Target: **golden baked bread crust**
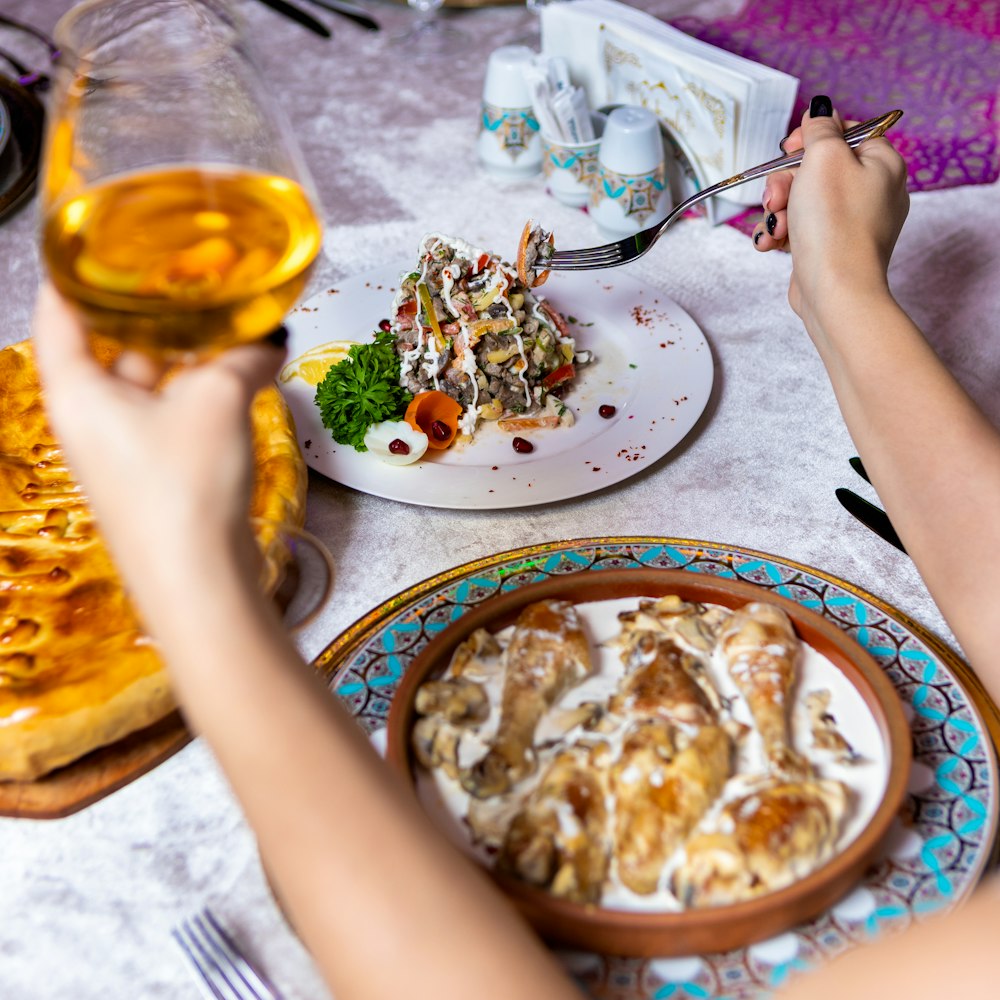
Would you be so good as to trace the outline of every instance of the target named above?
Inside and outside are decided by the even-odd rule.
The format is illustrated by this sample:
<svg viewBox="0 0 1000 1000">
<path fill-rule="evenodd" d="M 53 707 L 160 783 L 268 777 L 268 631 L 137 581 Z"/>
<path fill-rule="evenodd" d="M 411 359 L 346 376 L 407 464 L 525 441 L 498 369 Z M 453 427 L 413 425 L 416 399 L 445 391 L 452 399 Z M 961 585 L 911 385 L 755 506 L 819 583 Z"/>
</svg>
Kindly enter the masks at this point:
<svg viewBox="0 0 1000 1000">
<path fill-rule="evenodd" d="M 72 479 L 47 422 L 30 341 L 0 350 L 0 780 L 30 780 L 162 719 L 176 707 L 163 664 L 130 605 L 81 490 Z M 288 408 L 275 386 L 259 393 L 252 406 L 253 449 L 256 469 L 250 515 L 300 526 L 304 521 L 307 475 Z"/>
</svg>

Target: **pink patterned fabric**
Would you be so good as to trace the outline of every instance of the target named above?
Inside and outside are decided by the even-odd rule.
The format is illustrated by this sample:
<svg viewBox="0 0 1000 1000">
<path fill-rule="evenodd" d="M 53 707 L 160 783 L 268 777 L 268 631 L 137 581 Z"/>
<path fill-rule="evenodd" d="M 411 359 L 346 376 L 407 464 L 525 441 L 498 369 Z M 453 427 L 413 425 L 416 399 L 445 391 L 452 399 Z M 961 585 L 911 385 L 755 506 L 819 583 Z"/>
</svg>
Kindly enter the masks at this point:
<svg viewBox="0 0 1000 1000">
<path fill-rule="evenodd" d="M 797 123 L 813 94 L 828 94 L 843 117 L 862 120 L 898 106 L 905 114 L 889 137 L 908 163 L 910 190 L 918 191 L 994 182 L 1000 175 L 998 91 L 1000 78 L 1000 0 L 750 0 L 737 16 L 709 23 L 695 18 L 676 19 L 675 26 L 702 40 L 795 75 L 802 81 L 792 124 Z"/>
</svg>

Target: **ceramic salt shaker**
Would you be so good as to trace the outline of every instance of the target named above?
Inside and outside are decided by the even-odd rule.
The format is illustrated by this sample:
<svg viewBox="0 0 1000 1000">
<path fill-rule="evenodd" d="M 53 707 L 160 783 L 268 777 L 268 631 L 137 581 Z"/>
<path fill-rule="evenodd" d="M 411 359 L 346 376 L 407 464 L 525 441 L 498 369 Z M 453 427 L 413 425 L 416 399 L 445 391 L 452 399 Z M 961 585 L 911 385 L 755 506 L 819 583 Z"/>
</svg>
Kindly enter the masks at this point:
<svg viewBox="0 0 1000 1000">
<path fill-rule="evenodd" d="M 666 177 L 664 149 L 659 120 L 650 110 L 641 107 L 625 105 L 614 109 L 608 116 L 599 148 L 597 177 L 591 200 L 590 212 L 599 229 L 610 239 L 640 231 L 665 218 L 673 205 Z"/>
<path fill-rule="evenodd" d="M 533 112 L 529 85 L 524 71 L 536 54 L 526 46 L 510 45 L 493 50 L 488 60 L 482 98 L 482 110 L 477 148 L 478 159 L 485 168 L 496 175 L 513 178 L 533 176 L 541 171 L 542 149 L 538 123 Z"/>
</svg>

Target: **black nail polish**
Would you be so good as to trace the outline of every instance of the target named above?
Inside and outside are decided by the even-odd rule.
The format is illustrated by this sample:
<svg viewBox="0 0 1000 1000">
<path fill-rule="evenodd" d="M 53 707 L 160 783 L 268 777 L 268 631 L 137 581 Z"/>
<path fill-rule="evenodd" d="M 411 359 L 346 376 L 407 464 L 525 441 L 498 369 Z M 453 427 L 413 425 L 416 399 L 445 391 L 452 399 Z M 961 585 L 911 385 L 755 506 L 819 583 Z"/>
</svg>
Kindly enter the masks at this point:
<svg viewBox="0 0 1000 1000">
<path fill-rule="evenodd" d="M 773 236 L 776 228 L 777 220 L 776 214 L 772 212 L 768 214 L 765 220 L 765 226 L 769 235 Z"/>
<path fill-rule="evenodd" d="M 754 245 L 756 246 L 763 235 L 763 231 L 758 231 L 754 234 L 753 239 Z"/>
<path fill-rule="evenodd" d="M 818 95 L 813 97 L 810 104 L 809 113 L 811 118 L 824 117 L 832 117 L 832 103 L 829 97 L 824 95 Z"/>
<path fill-rule="evenodd" d="M 779 144 L 779 148 L 782 153 L 786 153 L 785 144 L 789 136 L 786 136 L 780 140 Z"/>
<path fill-rule="evenodd" d="M 287 328 L 282 324 L 264 338 L 267 343 L 277 348 L 284 348 L 287 342 L 289 334 Z"/>
</svg>

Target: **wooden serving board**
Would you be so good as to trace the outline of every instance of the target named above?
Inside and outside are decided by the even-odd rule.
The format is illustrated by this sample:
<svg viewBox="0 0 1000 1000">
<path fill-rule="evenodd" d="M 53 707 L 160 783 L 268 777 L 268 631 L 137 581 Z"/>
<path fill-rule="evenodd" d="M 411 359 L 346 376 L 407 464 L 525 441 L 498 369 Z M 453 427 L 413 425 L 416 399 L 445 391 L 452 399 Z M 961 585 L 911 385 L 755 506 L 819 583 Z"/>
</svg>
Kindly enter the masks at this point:
<svg viewBox="0 0 1000 1000">
<path fill-rule="evenodd" d="M 39 819 L 53 819 L 68 816 L 101 799 L 155 767 L 186 745 L 193 738 L 179 712 L 175 711 L 157 723 L 110 745 L 93 751 L 76 761 L 33 781 L 14 781 L 0 782 L 0 816 Z"/>
</svg>

